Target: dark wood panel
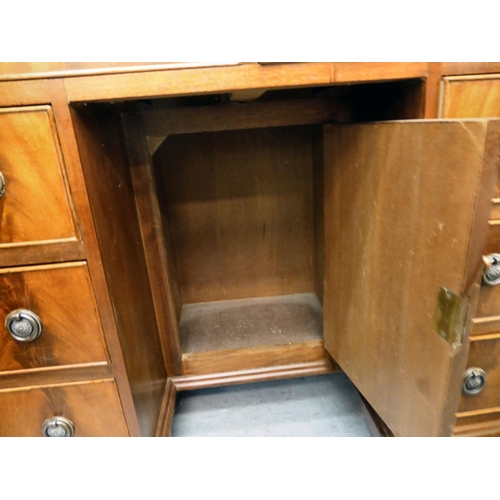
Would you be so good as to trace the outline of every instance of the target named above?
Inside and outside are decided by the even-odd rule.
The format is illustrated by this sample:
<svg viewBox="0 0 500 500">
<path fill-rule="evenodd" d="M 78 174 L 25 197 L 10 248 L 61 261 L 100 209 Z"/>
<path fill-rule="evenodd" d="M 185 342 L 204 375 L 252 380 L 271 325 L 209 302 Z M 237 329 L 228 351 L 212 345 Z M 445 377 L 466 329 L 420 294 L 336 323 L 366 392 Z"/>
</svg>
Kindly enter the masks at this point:
<svg viewBox="0 0 500 500">
<path fill-rule="evenodd" d="M 325 220 L 326 246 L 324 311 L 326 348 L 377 412 L 396 435 L 450 435 L 459 401 L 461 377 L 466 364 L 468 328 L 460 345 L 452 346 L 436 333 L 436 310 L 439 290 L 442 285 L 460 296 L 473 293 L 481 266 L 481 252 L 484 244 L 490 197 L 498 161 L 497 124 L 481 121 L 453 123 L 418 121 L 368 125 L 328 127 L 329 140 L 325 140 L 326 197 Z M 496 151 L 490 148 L 490 141 L 495 143 Z M 454 265 L 448 266 L 452 254 Z"/>
<path fill-rule="evenodd" d="M 500 407 L 500 366 L 499 362 L 500 356 L 500 334 L 489 337 L 480 337 L 474 338 L 471 342 L 467 364 L 467 368 L 476 367 L 483 369 L 486 373 L 487 380 L 483 389 L 479 394 L 471 395 L 462 394 L 459 410 L 459 412 L 463 412 L 496 407 Z"/>
<path fill-rule="evenodd" d="M 5 193 L 0 199 L 0 247 L 15 244 L 74 238 L 77 236 L 73 220 L 72 210 L 66 189 L 64 168 L 50 108 L 46 106 L 26 108 L 13 108 L 0 110 L 0 171 L 5 179 Z"/>
<path fill-rule="evenodd" d="M 322 341 L 316 340 L 297 344 L 283 345 L 262 345 L 256 347 L 185 354 L 183 354 L 184 375 L 204 375 L 250 369 L 273 367 L 294 363 L 315 362 L 321 362 L 332 366 L 336 365 L 324 348 Z"/>
<path fill-rule="evenodd" d="M 151 136 L 165 136 L 171 134 L 178 134 L 259 128 L 293 125 L 302 125 L 348 121 L 350 113 L 347 103 L 340 100 L 295 100 L 272 102 L 260 102 L 229 104 L 214 106 L 176 108 L 143 112 L 143 116 L 146 135 Z"/>
<path fill-rule="evenodd" d="M 166 201 L 159 209 L 166 211 L 171 233 L 182 303 L 190 303 L 311 292 L 314 282 L 312 148 L 311 128 L 306 127 L 285 127 L 169 136 L 154 156 L 155 167 L 162 170 Z"/>
<path fill-rule="evenodd" d="M 173 258 L 168 239 L 168 233 L 163 226 L 162 215 L 160 211 L 154 173 L 147 142 L 140 116 L 132 115 L 125 115 L 124 124 L 130 168 L 140 227 L 153 299 L 156 317 L 164 358 L 169 376 L 182 375 L 181 352 L 178 332 L 177 317 L 180 313 L 181 304 L 178 300 L 178 290 L 173 271 Z"/>
<path fill-rule="evenodd" d="M 34 267 L 10 268 L 0 270 L 0 323 L 2 327 L 0 338 L 0 371 L 9 371 L 33 369 L 46 367 L 109 361 L 93 290 L 85 263 L 84 263 Z M 31 342 L 20 342 L 13 339 L 4 326 L 7 315 L 16 309 L 28 309 L 40 317 L 43 328 L 39 338 Z"/>
<path fill-rule="evenodd" d="M 166 379 L 166 374 L 152 300 L 130 173 L 121 134 L 121 119 L 112 109 L 102 108 L 98 113 L 88 112 L 72 113 L 83 168 L 96 228 L 101 256 L 113 306 L 129 381 L 142 434 L 148 436 L 155 435 Z"/>
<path fill-rule="evenodd" d="M 166 385 L 164 397 L 157 430 L 156 435 L 158 437 L 169 437 L 171 432 L 171 427 L 175 410 L 175 406 L 177 393 L 177 389 L 174 384 L 171 378 L 169 378 Z"/>
<path fill-rule="evenodd" d="M 55 416 L 63 416 L 71 420 L 75 427 L 75 437 L 100 437 L 129 436 L 115 385 L 113 380 L 105 380 L 95 382 L 20 390 L 0 391 L 0 412 L 3 416 L 0 420 L 0 435 L 16 437 L 36 437 L 42 435 L 42 425 L 46 419 Z"/>
</svg>

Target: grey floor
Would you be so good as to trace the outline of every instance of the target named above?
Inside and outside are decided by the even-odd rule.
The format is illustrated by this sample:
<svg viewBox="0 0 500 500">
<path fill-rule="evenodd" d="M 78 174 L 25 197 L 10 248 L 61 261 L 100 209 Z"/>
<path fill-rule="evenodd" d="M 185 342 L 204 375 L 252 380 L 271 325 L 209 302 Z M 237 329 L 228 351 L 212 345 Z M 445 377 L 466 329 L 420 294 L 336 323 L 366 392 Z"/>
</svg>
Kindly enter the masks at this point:
<svg viewBox="0 0 500 500">
<path fill-rule="evenodd" d="M 267 436 L 296 437 L 330 436 L 335 437 L 361 437 L 370 435 L 361 412 L 361 402 L 358 394 L 349 379 L 342 373 L 310 377 L 183 392 L 178 393 L 176 407 L 171 432 L 172 437 L 263 437 Z"/>
</svg>

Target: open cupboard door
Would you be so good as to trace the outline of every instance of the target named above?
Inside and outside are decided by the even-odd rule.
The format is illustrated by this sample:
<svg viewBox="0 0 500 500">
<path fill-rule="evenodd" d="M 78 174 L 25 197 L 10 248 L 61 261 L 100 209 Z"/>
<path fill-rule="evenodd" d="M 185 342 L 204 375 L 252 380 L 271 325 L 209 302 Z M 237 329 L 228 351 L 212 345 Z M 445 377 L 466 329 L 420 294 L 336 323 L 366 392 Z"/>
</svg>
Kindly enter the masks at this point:
<svg viewBox="0 0 500 500">
<path fill-rule="evenodd" d="M 325 268 L 324 327 L 325 347 L 396 436 L 444 436 L 452 434 L 460 397 L 462 377 L 466 365 L 470 329 L 483 265 L 481 257 L 487 231 L 490 202 L 497 176 L 500 123 L 494 120 L 430 121 L 426 120 L 353 125 L 325 125 Z"/>
</svg>

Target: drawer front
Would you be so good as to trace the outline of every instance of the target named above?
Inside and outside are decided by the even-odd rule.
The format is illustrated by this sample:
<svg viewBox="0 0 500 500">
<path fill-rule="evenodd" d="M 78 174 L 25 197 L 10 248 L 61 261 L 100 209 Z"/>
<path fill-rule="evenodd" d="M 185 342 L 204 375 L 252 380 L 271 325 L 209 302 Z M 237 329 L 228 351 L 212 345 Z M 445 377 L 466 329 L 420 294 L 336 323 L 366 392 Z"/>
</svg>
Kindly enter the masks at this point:
<svg viewBox="0 0 500 500">
<path fill-rule="evenodd" d="M 9 109 L 0 110 L 0 172 L 3 177 L 0 182 L 4 184 L 5 191 L 0 200 L 0 247 L 8 245 L 24 244 L 43 241 L 76 238 L 74 221 L 68 197 L 61 154 L 50 107 L 46 106 Z"/>
<path fill-rule="evenodd" d="M 0 270 L 0 372 L 90 363 L 108 363 L 108 358 L 96 303 L 86 263 L 73 263 L 59 265 L 4 269 Z M 12 312 L 21 309 L 35 314 L 41 321 L 41 334 L 36 340 L 26 341 L 15 340 L 5 324 L 7 318 L 15 318 L 11 324 L 11 329 L 23 335 L 29 319 L 16 317 Z"/>
<path fill-rule="evenodd" d="M 44 387 L 0 392 L 0 436 L 29 437 L 42 436 L 42 427 L 46 420 L 55 417 L 64 417 L 70 420 L 74 427 L 74 437 L 83 437 L 128 436 L 127 428 L 115 384 L 113 380 L 101 381 L 51 387 Z"/>
<path fill-rule="evenodd" d="M 480 340 L 472 340 L 471 342 L 467 366 L 469 368 L 476 367 L 482 369 L 486 374 L 486 382 L 481 392 L 471 395 L 462 394 L 459 410 L 461 412 L 491 408 L 500 407 L 500 336 L 496 336 L 491 338 L 483 338 Z"/>
<path fill-rule="evenodd" d="M 475 318 L 473 322 L 473 335 L 480 335 L 500 332 L 500 285 L 490 286 L 481 284 Z M 487 242 L 484 251 L 485 255 L 496 253 L 500 254 L 500 224 L 496 224 L 497 221 L 490 221 Z"/>
</svg>

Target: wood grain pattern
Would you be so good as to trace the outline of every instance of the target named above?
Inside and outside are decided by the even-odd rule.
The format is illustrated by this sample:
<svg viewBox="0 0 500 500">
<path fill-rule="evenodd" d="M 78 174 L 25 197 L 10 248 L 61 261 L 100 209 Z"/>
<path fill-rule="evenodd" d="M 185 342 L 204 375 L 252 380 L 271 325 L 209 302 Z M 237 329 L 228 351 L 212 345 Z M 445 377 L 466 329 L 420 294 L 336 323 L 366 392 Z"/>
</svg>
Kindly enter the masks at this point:
<svg viewBox="0 0 500 500">
<path fill-rule="evenodd" d="M 231 63 L 202 63 L 149 62 L 0 62 L 0 80 L 13 80 L 70 77 L 85 75 L 92 75 L 135 72 L 142 71 L 171 70 L 201 67 L 226 65 Z"/>
<path fill-rule="evenodd" d="M 78 221 L 87 256 L 87 262 L 99 308 L 102 323 L 113 368 L 113 373 L 119 393 L 130 436 L 140 436 L 140 430 L 120 344 L 113 308 L 100 254 L 95 227 L 89 201 L 79 153 L 75 137 L 75 132 L 68 104 L 63 79 L 52 79 L 46 82 L 52 108 L 58 128 L 61 147 L 63 152 L 73 200 L 78 217 Z"/>
<path fill-rule="evenodd" d="M 500 315 L 500 288 L 497 286 L 489 286 L 482 284 L 480 290 L 479 298 L 475 316 L 475 325 L 481 325 L 481 328 L 474 328 L 473 333 L 478 334 L 490 333 L 487 326 L 494 329 L 490 332 L 494 333 L 497 326 L 493 318 Z M 487 239 L 483 253 L 486 255 L 492 253 L 500 253 L 500 224 L 496 224 L 495 221 L 490 221 L 487 233 Z M 487 318 L 490 318 L 489 322 Z"/>
<path fill-rule="evenodd" d="M 443 117 L 447 118 L 490 117 L 496 117 L 500 116 L 500 75 L 492 76 L 485 78 L 461 79 L 445 78 Z"/>
<path fill-rule="evenodd" d="M 155 165 L 162 173 L 167 205 L 159 208 L 166 211 L 171 233 L 182 303 L 190 303 L 311 292 L 314 283 L 312 149 L 311 128 L 307 127 L 284 127 L 170 136 L 158 150 L 154 158 Z"/>
<path fill-rule="evenodd" d="M 335 122 L 347 122 L 349 117 L 349 109 L 345 102 L 338 100 L 315 99 L 303 100 L 297 100 L 242 103 L 213 106 L 201 106 L 147 111 L 142 113 L 146 136 L 165 136 L 171 134 L 179 134 L 272 127 L 292 125 L 304 125 Z"/>
<path fill-rule="evenodd" d="M 120 342 L 142 435 L 147 436 L 155 435 L 166 379 L 166 372 L 160 343 L 136 208 L 130 171 L 121 134 L 121 118 L 113 109 L 103 108 L 96 112 L 82 110 L 73 114 L 82 165 L 89 190 L 89 198 L 93 211 L 100 251 L 108 286 L 111 294 L 116 322 L 120 336 Z"/>
<path fill-rule="evenodd" d="M 34 387 L 53 385 L 75 383 L 85 381 L 89 381 L 113 378 L 113 368 L 111 364 L 101 362 L 82 365 L 68 365 L 60 367 L 52 367 L 44 369 L 17 371 L 0 374 L 0 390 L 7 389 Z"/>
<path fill-rule="evenodd" d="M 219 92 L 232 92 L 237 90 L 264 89 L 326 85 L 351 82 L 417 78 L 425 77 L 427 73 L 427 63 L 308 63 L 280 64 L 263 66 L 253 63 L 234 66 L 166 71 L 142 72 L 119 75 L 85 76 L 66 79 L 65 84 L 70 102 L 83 101 L 136 98 L 197 94 Z"/>
<path fill-rule="evenodd" d="M 6 191 L 0 200 L 0 247 L 19 244 L 77 237 L 73 221 L 72 211 L 66 190 L 64 169 L 50 107 L 46 106 L 29 108 L 13 108 L 0 110 L 0 169 L 5 179 Z"/>
<path fill-rule="evenodd" d="M 498 361 L 500 358 L 500 334 L 495 335 L 471 339 L 467 368 L 474 367 L 482 368 L 486 372 L 487 380 L 483 389 L 479 394 L 471 395 L 462 394 L 460 403 L 459 412 L 463 412 L 496 407 L 500 407 L 500 365 Z"/>
<path fill-rule="evenodd" d="M 31 437 L 41 436 L 42 425 L 45 419 L 55 416 L 64 416 L 72 421 L 75 426 L 75 437 L 101 437 L 128 436 L 127 430 L 115 384 L 111 379 L 95 382 L 20 390 L 0 391 L 0 412 L 3 416 L 0 420 L 0 436 Z"/>
<path fill-rule="evenodd" d="M 25 246 L 3 247 L 0 252 L 0 267 L 12 267 L 18 265 L 43 264 L 46 263 L 58 263 L 85 260 L 87 256 L 83 242 L 75 238 L 67 240 L 58 240 L 48 243 L 47 242 L 35 245 Z"/>
<path fill-rule="evenodd" d="M 30 105 L 45 104 L 50 101 L 49 94 L 45 81 L 24 81 L 4 82 L 0 81 L 0 106 L 6 107 L 13 106 L 25 106 Z"/>
<path fill-rule="evenodd" d="M 268 367 L 261 366 L 260 368 L 252 369 L 242 366 L 238 368 L 234 367 L 232 371 L 226 371 L 216 372 L 215 364 L 211 371 L 200 374 L 186 375 L 178 377 L 174 377 L 172 381 L 177 390 L 191 390 L 204 388 L 255 382 L 276 380 L 289 378 L 319 375 L 339 371 L 338 365 L 327 355 L 325 350 L 325 356 L 321 359 L 317 359 L 303 362 L 297 361 L 287 365 L 285 358 L 281 359 L 283 363 L 277 363 Z"/>
<path fill-rule="evenodd" d="M 324 363 L 329 366 L 335 364 L 323 346 L 323 342 L 318 340 L 286 345 L 263 345 L 255 347 L 236 349 L 210 351 L 199 353 L 192 353 L 184 354 L 182 358 L 185 375 L 206 375 L 226 372 L 274 367 L 296 363 L 315 362 Z"/>
<path fill-rule="evenodd" d="M 141 118 L 140 116 L 127 115 L 123 118 L 129 162 L 141 233 L 156 317 L 163 353 L 168 375 L 172 376 L 182 374 L 181 353 L 177 323 L 177 314 L 180 314 L 180 303 L 177 299 L 177 285 L 173 275 L 172 257 L 168 240 L 168 233 L 164 228 L 158 200 L 158 192 L 156 188 L 155 177 Z"/>
<path fill-rule="evenodd" d="M 460 295 L 467 294 L 479 269 L 483 239 L 470 248 L 470 237 L 476 225 L 485 229 L 488 211 L 481 220 L 474 219 L 477 197 L 486 196 L 486 206 L 498 159 L 491 155 L 482 160 L 489 129 L 485 121 L 454 123 L 417 121 L 405 123 L 383 123 L 371 125 L 327 127 L 328 138 L 325 142 L 326 185 L 325 226 L 326 254 L 324 314 L 325 343 L 327 349 L 381 417 L 396 435 L 451 435 L 455 410 L 459 402 L 459 377 L 451 376 L 465 367 L 467 351 L 467 330 L 462 345 L 453 347 L 435 333 L 435 321 L 438 287 L 443 286 Z M 452 255 L 454 266 L 448 265 Z"/>
<path fill-rule="evenodd" d="M 429 119 L 438 117 L 440 86 L 442 75 L 442 63 L 428 63 L 428 73 L 425 88 L 425 104 L 424 117 Z"/>
<path fill-rule="evenodd" d="M 482 412 L 466 412 L 458 414 L 454 431 L 454 436 L 461 437 L 500 437 L 500 408 L 495 408 L 488 411 Z"/>
<path fill-rule="evenodd" d="M 169 378 L 166 384 L 165 392 L 157 430 L 156 437 L 169 437 L 171 432 L 171 428 L 175 410 L 175 406 L 177 393 L 177 389 L 171 379 Z"/>
<path fill-rule="evenodd" d="M 57 366 L 101 362 L 108 363 L 108 356 L 90 278 L 85 263 L 0 269 L 0 323 L 2 327 L 0 338 L 0 368 L 1 372 Z M 43 329 L 41 336 L 33 342 L 24 343 L 14 340 L 4 326 L 6 315 L 17 309 L 29 309 L 41 318 Z"/>
<path fill-rule="evenodd" d="M 468 75 L 491 73 L 496 73 L 500 72 L 500 63 L 496 62 L 443 62 L 442 65 L 442 69 L 443 75 Z"/>
</svg>

